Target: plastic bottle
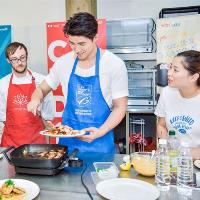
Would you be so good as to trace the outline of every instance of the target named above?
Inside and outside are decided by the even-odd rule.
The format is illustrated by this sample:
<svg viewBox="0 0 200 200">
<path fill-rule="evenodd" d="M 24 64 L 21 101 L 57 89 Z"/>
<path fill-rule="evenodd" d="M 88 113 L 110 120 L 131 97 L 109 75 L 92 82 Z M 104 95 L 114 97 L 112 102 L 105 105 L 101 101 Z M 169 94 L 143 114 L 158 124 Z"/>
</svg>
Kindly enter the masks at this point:
<svg viewBox="0 0 200 200">
<path fill-rule="evenodd" d="M 168 146 L 168 150 L 170 161 L 170 170 L 171 184 L 176 184 L 177 180 L 177 167 L 178 159 L 177 161 L 179 153 L 180 143 L 177 137 L 176 138 L 176 134 L 174 130 L 170 130 L 169 133 Z"/>
<path fill-rule="evenodd" d="M 182 146 L 178 158 L 177 176 L 177 189 L 179 194 L 187 196 L 192 196 L 193 175 L 193 162 L 189 147 L 185 146 Z"/>
<path fill-rule="evenodd" d="M 159 139 L 159 147 L 157 151 L 156 160 L 156 170 L 155 181 L 157 185 L 158 188 L 162 191 L 167 191 L 169 190 L 170 182 L 170 165 L 168 152 L 167 145 L 167 140 L 165 139 Z"/>
</svg>

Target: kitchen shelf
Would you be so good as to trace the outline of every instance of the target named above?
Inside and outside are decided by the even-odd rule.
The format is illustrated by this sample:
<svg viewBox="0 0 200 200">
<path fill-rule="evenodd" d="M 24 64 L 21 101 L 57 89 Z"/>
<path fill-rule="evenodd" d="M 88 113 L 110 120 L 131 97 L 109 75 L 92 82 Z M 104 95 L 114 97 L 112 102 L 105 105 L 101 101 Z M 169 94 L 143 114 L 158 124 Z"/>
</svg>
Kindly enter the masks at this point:
<svg viewBox="0 0 200 200">
<path fill-rule="evenodd" d="M 126 62 L 126 66 L 128 71 L 129 84 L 130 86 L 130 81 L 133 80 L 134 84 L 135 87 L 137 83 L 137 82 L 142 81 L 141 85 L 138 85 L 139 89 L 142 93 L 139 94 L 141 95 L 134 96 L 133 94 L 132 98 L 129 98 L 128 103 L 126 115 L 126 154 L 129 154 L 130 152 L 130 120 L 129 118 L 131 114 L 134 115 L 138 115 L 144 114 L 153 115 L 155 107 L 154 103 L 151 102 L 152 98 L 152 91 L 147 91 L 145 96 L 145 94 L 144 89 L 141 88 L 142 83 L 144 85 L 144 81 L 148 82 L 149 84 L 149 79 L 150 80 L 153 80 L 147 75 L 144 80 L 144 78 L 142 79 L 139 73 L 146 73 L 150 72 L 152 73 L 153 66 L 155 66 L 157 57 L 156 56 L 156 52 L 140 52 L 141 48 L 139 48 L 138 51 L 132 51 L 129 49 L 124 49 L 107 49 L 109 50 Z M 137 99 L 137 96 L 142 98 L 144 101 L 141 102 L 141 100 Z M 133 75 L 133 78 L 130 74 L 133 73 L 133 74 L 137 73 L 137 76 Z M 136 67 L 133 72 L 132 67 L 134 66 Z M 144 68 L 142 71 L 141 68 L 142 65 Z M 134 90 L 134 94 L 135 92 L 135 88 L 131 88 Z M 129 90 L 129 95 L 131 92 L 129 88 Z M 136 105 L 138 101 L 140 104 Z M 152 81 L 150 83 L 151 86 Z"/>
<path fill-rule="evenodd" d="M 141 61 L 145 61 L 156 60 L 156 53 L 123 53 L 125 54 L 118 53 L 114 53 L 121 58 L 123 60 L 130 60 Z"/>
</svg>

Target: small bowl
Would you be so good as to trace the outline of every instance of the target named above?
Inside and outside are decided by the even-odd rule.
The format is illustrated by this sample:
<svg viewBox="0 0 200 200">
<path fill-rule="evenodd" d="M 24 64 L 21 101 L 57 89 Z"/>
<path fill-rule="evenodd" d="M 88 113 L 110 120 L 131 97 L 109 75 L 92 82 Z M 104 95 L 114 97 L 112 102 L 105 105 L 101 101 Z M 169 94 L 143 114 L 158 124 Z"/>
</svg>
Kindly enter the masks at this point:
<svg viewBox="0 0 200 200">
<path fill-rule="evenodd" d="M 93 164 L 95 168 L 95 170 L 98 175 L 99 179 L 104 180 L 118 177 L 119 171 L 115 164 L 116 163 L 110 162 L 94 162 Z"/>
<path fill-rule="evenodd" d="M 150 177 L 155 175 L 156 169 L 156 162 L 155 155 L 151 160 L 151 152 L 136 152 L 131 154 L 131 164 L 132 164 L 134 168 L 137 173 L 142 175 L 144 176 L 148 176 Z"/>
</svg>

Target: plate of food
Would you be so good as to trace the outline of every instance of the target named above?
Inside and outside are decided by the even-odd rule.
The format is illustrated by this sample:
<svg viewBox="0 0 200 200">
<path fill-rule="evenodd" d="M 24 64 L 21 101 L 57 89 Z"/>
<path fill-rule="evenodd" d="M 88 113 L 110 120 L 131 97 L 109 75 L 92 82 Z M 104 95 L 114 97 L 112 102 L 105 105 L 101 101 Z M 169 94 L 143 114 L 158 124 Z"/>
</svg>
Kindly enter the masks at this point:
<svg viewBox="0 0 200 200">
<path fill-rule="evenodd" d="M 86 132 L 83 130 L 75 130 L 72 128 L 66 125 L 61 125 L 59 126 L 53 126 L 53 127 L 46 130 L 40 131 L 40 134 L 45 136 L 56 137 L 62 138 L 75 137 L 81 136 L 85 134 Z"/>
<path fill-rule="evenodd" d="M 31 200 L 37 197 L 40 191 L 40 190 L 39 186 L 35 183 L 34 182 L 23 179 L 3 179 L 5 180 L 0 180 L 0 199 L 3 200 Z"/>
</svg>

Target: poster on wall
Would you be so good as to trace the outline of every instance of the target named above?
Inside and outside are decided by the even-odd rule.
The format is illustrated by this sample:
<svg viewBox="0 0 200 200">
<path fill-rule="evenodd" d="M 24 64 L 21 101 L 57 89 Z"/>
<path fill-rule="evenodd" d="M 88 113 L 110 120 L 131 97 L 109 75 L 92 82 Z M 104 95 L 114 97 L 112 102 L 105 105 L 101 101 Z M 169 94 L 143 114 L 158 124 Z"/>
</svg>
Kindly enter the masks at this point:
<svg viewBox="0 0 200 200">
<path fill-rule="evenodd" d="M 200 50 L 200 32 L 199 28 L 200 20 L 200 15 L 196 14 L 198 15 L 194 15 L 169 18 L 159 19 L 157 21 L 157 64 L 162 63 L 171 63 L 172 60 L 175 55 L 180 52 L 187 50 Z"/>
<path fill-rule="evenodd" d="M 51 22 L 53 23 L 48 23 L 46 24 L 47 38 L 47 49 L 48 67 L 48 71 L 50 70 L 54 63 L 59 57 L 68 52 L 71 51 L 70 44 L 69 46 L 68 38 L 64 36 L 63 29 L 65 22 Z M 57 124 L 61 122 L 62 113 L 64 108 L 65 102 L 64 95 L 63 97 L 61 85 L 56 89 L 58 90 L 53 91 L 56 104 L 56 113 L 54 121 L 54 124 Z M 97 45 L 105 50 L 106 46 L 106 20 L 104 19 L 98 19 L 98 38 Z"/>
<path fill-rule="evenodd" d="M 0 79 L 10 73 L 11 73 L 11 65 L 7 62 L 5 54 L 5 51 L 7 46 L 11 41 L 11 25 L 0 25 Z"/>
</svg>

